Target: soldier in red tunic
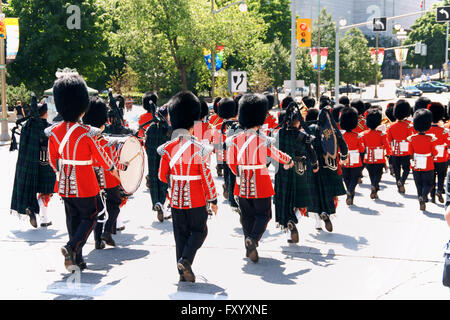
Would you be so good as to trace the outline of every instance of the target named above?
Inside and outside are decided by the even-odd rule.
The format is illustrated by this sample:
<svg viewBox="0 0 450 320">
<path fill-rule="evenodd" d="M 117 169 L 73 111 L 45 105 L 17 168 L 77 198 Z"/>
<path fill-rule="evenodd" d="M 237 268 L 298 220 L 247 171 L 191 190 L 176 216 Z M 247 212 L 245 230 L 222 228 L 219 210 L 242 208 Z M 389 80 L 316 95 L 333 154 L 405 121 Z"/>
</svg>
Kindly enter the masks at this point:
<svg viewBox="0 0 450 320">
<path fill-rule="evenodd" d="M 387 138 L 392 152 L 390 156 L 399 194 L 400 193 L 405 193 L 405 186 L 404 186 L 410 171 L 410 164 L 411 152 L 408 140 L 406 139 L 413 133 L 410 122 L 405 119 L 411 115 L 411 105 L 405 100 L 398 100 L 393 109 L 394 116 L 397 120 L 392 124 L 391 124 L 387 130 Z"/>
<path fill-rule="evenodd" d="M 377 193 L 380 189 L 379 184 L 381 180 L 386 161 L 386 155 L 390 155 L 390 147 L 385 133 L 376 129 L 381 124 L 382 114 L 378 109 L 370 109 L 367 114 L 366 123 L 369 129 L 369 130 L 362 133 L 358 136 L 365 151 L 363 160 L 369 173 L 369 175 L 371 182 L 371 199 L 378 199 L 378 195 Z"/>
<path fill-rule="evenodd" d="M 275 98 L 273 94 L 267 92 L 263 94 L 266 96 L 266 97 L 268 101 L 268 109 L 266 118 L 265 122 L 263 126 L 266 131 L 267 129 L 267 135 L 269 130 L 272 130 L 276 128 L 278 124 L 276 118 L 270 113 L 270 109 L 271 111 L 273 107 L 275 102 Z"/>
<path fill-rule="evenodd" d="M 428 195 L 434 183 L 434 163 L 433 158 L 437 155 L 436 144 L 437 139 L 434 135 L 425 133 L 431 128 L 432 118 L 432 113 L 426 109 L 420 109 L 415 112 L 413 122 L 414 128 L 418 133 L 407 138 L 410 143 L 413 161 L 413 175 L 417 190 L 420 207 L 420 210 L 425 211 L 426 209 L 426 202 L 428 202 Z"/>
<path fill-rule="evenodd" d="M 434 179 L 434 185 L 430 193 L 432 202 L 435 203 L 435 196 L 438 197 L 439 202 L 444 203 L 443 193 L 445 193 L 444 184 L 447 173 L 448 151 L 448 146 L 450 142 L 450 135 L 449 130 L 443 127 L 440 122 L 443 120 L 445 112 L 444 106 L 440 103 L 432 103 L 428 109 L 432 112 L 433 116 L 431 127 L 427 134 L 432 134 L 437 138 L 436 147 L 437 155 L 434 159 L 435 174 Z"/>
<path fill-rule="evenodd" d="M 347 190 L 347 199 L 346 201 L 347 205 L 353 205 L 353 202 L 356 188 L 360 174 L 362 165 L 360 154 L 364 152 L 364 148 L 358 138 L 358 134 L 352 131 L 356 128 L 358 121 L 358 113 L 356 109 L 348 106 L 342 109 L 339 120 L 341 128 L 346 131 L 344 132 L 343 137 L 348 147 L 348 158 L 342 162 L 342 174 Z"/>
<path fill-rule="evenodd" d="M 267 156 L 284 165 L 286 170 L 294 165 L 293 160 L 287 155 L 278 150 L 273 144 L 275 140 L 266 136 L 259 131 L 265 120 L 267 111 L 267 98 L 260 94 L 245 94 L 239 102 L 239 124 L 244 130 L 226 139 L 227 151 L 227 161 L 233 173 L 237 178 L 234 194 L 238 197 L 238 201 L 241 212 L 243 230 L 245 238 L 246 256 L 256 263 L 259 259 L 257 249 L 258 243 L 266 229 L 268 223 L 272 216 L 271 197 L 275 194 L 267 166 Z"/>
<path fill-rule="evenodd" d="M 208 201 L 213 212 L 217 214 L 217 195 L 216 190 L 209 167 L 209 163 L 206 159 L 213 150 L 210 146 L 202 144 L 193 134 L 194 130 L 194 122 L 199 119 L 201 108 L 200 102 L 196 96 L 190 92 L 184 91 L 172 97 L 168 104 L 168 111 L 172 127 L 174 139 L 164 144 L 158 148 L 158 152 L 161 156 L 160 166 L 158 176 L 161 181 L 171 185 L 171 202 L 174 236 L 176 244 L 176 252 L 177 266 L 180 276 L 180 281 L 196 282 L 191 266 L 197 251 L 202 245 L 207 235 L 207 223 L 208 213 L 206 207 Z"/>
<path fill-rule="evenodd" d="M 49 137 L 49 163 L 56 173 L 58 181 L 55 189 L 63 199 L 65 207 L 69 241 L 61 250 L 65 260 L 64 264 L 67 270 L 73 271 L 75 266 L 83 263 L 82 250 L 96 223 L 97 215 L 104 210 L 99 194 L 100 190 L 93 166 L 94 160 L 106 170 L 118 178 L 118 174 L 113 162 L 101 146 L 97 138 L 100 133 L 99 129 L 84 125 L 79 122 L 80 118 L 88 110 L 89 98 L 86 83 L 79 75 L 73 76 L 64 76 L 56 80 L 53 87 L 53 91 L 56 108 L 64 121 L 49 128 L 45 131 Z"/>
<path fill-rule="evenodd" d="M 145 133 L 148 128 L 150 125 L 156 111 L 157 103 L 157 99 L 158 99 L 156 94 L 152 92 L 146 92 L 143 97 L 143 107 L 146 111 L 146 113 L 142 114 L 139 118 L 138 125 L 139 123 L 139 130 L 138 137 L 141 139 L 145 139 Z"/>
</svg>

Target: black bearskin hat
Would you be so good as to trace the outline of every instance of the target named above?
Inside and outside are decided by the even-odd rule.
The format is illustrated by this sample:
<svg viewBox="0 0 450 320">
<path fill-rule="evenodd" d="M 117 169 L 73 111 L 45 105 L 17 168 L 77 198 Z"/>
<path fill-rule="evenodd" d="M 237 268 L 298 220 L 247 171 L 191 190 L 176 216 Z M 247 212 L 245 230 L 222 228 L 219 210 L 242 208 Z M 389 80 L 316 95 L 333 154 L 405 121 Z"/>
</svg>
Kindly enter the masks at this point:
<svg viewBox="0 0 450 320">
<path fill-rule="evenodd" d="M 332 105 L 331 99 L 327 96 L 322 96 L 320 97 L 319 108 L 320 110 L 326 107 L 331 107 Z"/>
<path fill-rule="evenodd" d="M 399 99 L 393 108 L 393 113 L 395 118 L 399 120 L 402 120 L 410 116 L 411 112 L 411 107 L 409 103 L 406 100 L 402 99 L 400 101 Z"/>
<path fill-rule="evenodd" d="M 53 87 L 53 92 L 56 109 L 63 119 L 64 121 L 73 122 L 77 122 L 82 114 L 87 111 L 89 103 L 89 96 L 86 84 L 82 77 L 78 75 L 65 75 L 56 80 Z"/>
<path fill-rule="evenodd" d="M 237 108 L 236 104 L 234 100 L 230 98 L 222 98 L 219 103 L 218 106 L 218 113 L 219 117 L 226 120 L 235 117 L 237 114 Z"/>
<path fill-rule="evenodd" d="M 431 127 L 431 125 L 433 117 L 432 112 L 427 109 L 418 109 L 414 114 L 413 119 L 413 123 L 414 129 L 418 132 L 424 132 L 428 131 Z"/>
<path fill-rule="evenodd" d="M 339 99 L 339 104 L 341 104 L 345 106 L 350 106 L 350 101 L 348 97 L 346 96 L 341 96 Z"/>
<path fill-rule="evenodd" d="M 146 111 L 150 113 L 154 113 L 156 110 L 157 102 L 158 98 L 156 94 L 153 92 L 146 92 L 143 96 L 143 107 Z"/>
<path fill-rule="evenodd" d="M 40 117 L 41 117 L 47 113 L 48 111 L 48 107 L 46 103 L 42 103 L 44 104 L 38 104 L 38 112 Z"/>
<path fill-rule="evenodd" d="M 264 94 L 266 97 L 268 101 L 268 110 L 271 110 L 273 107 L 275 102 L 275 98 L 274 95 L 268 92 L 265 92 Z"/>
<path fill-rule="evenodd" d="M 237 107 L 239 104 L 239 102 L 243 95 L 242 94 L 237 94 L 233 99 L 235 102 Z"/>
<path fill-rule="evenodd" d="M 365 102 L 364 105 L 364 111 L 365 109 L 364 113 L 365 112 L 371 108 L 372 108 L 372 104 L 368 102 Z"/>
<path fill-rule="evenodd" d="M 247 129 L 263 125 L 266 119 L 267 111 L 267 106 L 268 104 L 267 99 L 264 95 L 260 94 L 246 94 L 239 100 L 239 115 L 238 119 L 240 124 L 242 128 Z"/>
<path fill-rule="evenodd" d="M 395 122 L 396 121 L 396 117 L 394 115 L 394 108 L 395 104 L 393 103 L 389 103 L 387 106 L 385 113 L 386 116 L 391 122 Z M 409 114 L 408 115 L 409 117 Z"/>
<path fill-rule="evenodd" d="M 381 124 L 382 118 L 382 114 L 380 111 L 380 110 L 373 108 L 368 111 L 366 119 L 366 124 L 368 128 L 374 130 Z"/>
<path fill-rule="evenodd" d="M 339 123 L 339 119 L 340 113 L 345 106 L 340 104 L 338 105 L 333 108 L 331 113 L 336 123 Z"/>
<path fill-rule="evenodd" d="M 209 108 L 207 103 L 205 102 L 207 101 L 201 100 L 201 107 L 200 120 L 207 116 L 209 113 Z"/>
<path fill-rule="evenodd" d="M 427 109 L 428 105 L 432 102 L 431 101 L 429 98 L 425 97 L 421 97 L 416 100 L 414 108 L 414 112 L 415 112 L 421 109 Z"/>
<path fill-rule="evenodd" d="M 358 99 L 353 99 L 350 104 L 350 106 L 355 108 L 358 112 L 359 115 L 363 115 L 364 114 L 366 110 L 365 109 L 364 102 L 362 100 Z"/>
<path fill-rule="evenodd" d="M 437 123 L 442 120 L 443 120 L 445 113 L 445 109 L 443 105 L 441 103 L 437 102 L 432 102 L 428 108 L 428 110 L 430 110 L 432 114 L 433 115 L 432 120 L 433 123 Z"/>
<path fill-rule="evenodd" d="M 83 117 L 83 123 L 94 127 L 99 128 L 103 126 L 107 122 L 108 112 L 108 108 L 105 102 L 101 98 L 97 97 L 91 97 L 89 103 L 89 109 L 87 113 Z"/>
<path fill-rule="evenodd" d="M 216 97 L 213 102 L 213 107 L 214 113 L 218 114 L 218 105 L 220 101 L 223 98 L 219 97 Z"/>
<path fill-rule="evenodd" d="M 316 103 L 314 98 L 308 97 L 304 97 L 302 100 L 302 101 L 308 109 L 311 109 L 315 107 L 315 103 Z"/>
<path fill-rule="evenodd" d="M 118 106 L 120 109 L 124 109 L 125 105 L 125 100 L 123 96 L 119 94 L 114 96 L 115 100 L 119 102 Z"/>
<path fill-rule="evenodd" d="M 282 124 L 285 120 L 284 120 L 286 116 L 286 110 L 281 110 L 278 115 L 278 124 Z"/>
<path fill-rule="evenodd" d="M 173 130 L 182 129 L 189 129 L 194 126 L 194 122 L 198 120 L 200 116 L 201 110 L 201 105 L 199 100 L 192 92 L 188 91 L 181 91 L 171 98 L 167 105 L 171 124 Z"/>
<path fill-rule="evenodd" d="M 318 120 L 319 112 L 319 110 L 314 108 L 310 109 L 309 109 L 305 118 L 305 121 L 313 121 Z"/>
<path fill-rule="evenodd" d="M 289 105 L 290 103 L 294 101 L 294 99 L 290 96 L 286 96 L 281 102 L 281 109 L 286 109 Z"/>
<path fill-rule="evenodd" d="M 349 132 L 353 130 L 357 127 L 358 123 L 358 113 L 356 109 L 352 107 L 348 106 L 342 109 L 340 114 L 339 123 L 341 128 Z"/>
</svg>

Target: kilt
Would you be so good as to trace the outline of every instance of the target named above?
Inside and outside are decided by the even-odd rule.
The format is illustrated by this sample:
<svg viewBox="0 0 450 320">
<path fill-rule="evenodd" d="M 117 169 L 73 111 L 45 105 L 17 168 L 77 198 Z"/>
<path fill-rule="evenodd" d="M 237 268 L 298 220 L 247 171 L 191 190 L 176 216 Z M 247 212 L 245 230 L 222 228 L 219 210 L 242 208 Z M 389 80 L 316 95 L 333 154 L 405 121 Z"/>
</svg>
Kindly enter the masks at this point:
<svg viewBox="0 0 450 320">
<path fill-rule="evenodd" d="M 49 164 L 43 165 L 44 164 L 39 164 L 38 177 L 38 187 L 37 192 L 39 193 L 46 194 L 50 194 L 54 193 L 56 181 L 56 177 L 55 173 Z"/>
</svg>

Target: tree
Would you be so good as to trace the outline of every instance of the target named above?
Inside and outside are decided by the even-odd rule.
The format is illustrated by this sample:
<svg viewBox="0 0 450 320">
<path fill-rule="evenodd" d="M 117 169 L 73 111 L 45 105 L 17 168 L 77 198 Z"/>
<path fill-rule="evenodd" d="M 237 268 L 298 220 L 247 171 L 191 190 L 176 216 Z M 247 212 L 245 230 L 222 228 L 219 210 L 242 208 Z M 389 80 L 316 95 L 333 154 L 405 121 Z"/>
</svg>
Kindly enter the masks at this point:
<svg viewBox="0 0 450 320">
<path fill-rule="evenodd" d="M 4 11 L 8 17 L 20 17 L 20 47 L 16 60 L 8 66 L 9 77 L 8 82 L 14 85 L 24 84 L 33 91 L 40 92 L 52 86 L 57 68 L 69 67 L 77 69 L 79 73 L 85 77 L 88 83 L 95 84 L 99 76 L 105 72 L 104 56 L 109 47 L 104 38 L 103 28 L 97 16 L 102 9 L 98 7 L 95 0 L 73 0 L 71 4 L 55 0 L 35 0 L 31 1 L 15 0 L 10 0 Z M 68 29 L 67 22 L 72 13 L 67 14 L 67 8 L 72 4 L 80 7 L 81 29 Z"/>
<path fill-rule="evenodd" d="M 335 23 L 332 19 L 332 16 L 323 8 L 320 13 L 320 42 L 321 48 L 328 47 L 328 60 L 325 69 L 321 73 L 321 79 L 328 81 L 334 82 L 335 72 L 335 57 L 336 35 L 336 27 Z M 319 20 L 316 20 L 313 25 L 312 36 L 312 46 L 316 47 L 318 46 L 319 32 Z M 317 71 L 316 73 L 315 82 L 317 82 Z"/>
</svg>

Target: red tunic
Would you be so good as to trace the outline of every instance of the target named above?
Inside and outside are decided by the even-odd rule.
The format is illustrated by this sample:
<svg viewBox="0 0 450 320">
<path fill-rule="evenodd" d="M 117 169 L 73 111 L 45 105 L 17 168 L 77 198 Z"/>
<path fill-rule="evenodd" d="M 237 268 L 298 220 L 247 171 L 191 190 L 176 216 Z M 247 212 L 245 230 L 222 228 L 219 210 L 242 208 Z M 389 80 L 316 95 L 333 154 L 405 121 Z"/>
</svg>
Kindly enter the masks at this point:
<svg viewBox="0 0 450 320">
<path fill-rule="evenodd" d="M 437 139 L 434 135 L 426 134 L 415 134 L 407 138 L 411 145 L 411 150 L 413 157 L 413 164 L 412 166 L 414 171 L 427 171 L 434 170 L 434 164 L 433 157 L 437 155 L 436 147 L 436 143 Z M 422 158 L 426 158 L 426 167 L 424 161 L 420 160 Z"/>
<path fill-rule="evenodd" d="M 437 155 L 434 159 L 434 162 L 439 163 L 443 163 L 448 161 L 448 146 L 450 142 L 450 137 L 449 130 L 441 126 L 437 125 L 432 125 L 429 131 L 427 131 L 427 134 L 433 134 L 437 140 L 436 143 L 436 149 Z"/>
<path fill-rule="evenodd" d="M 359 135 L 360 142 L 364 149 L 364 163 L 369 164 L 383 164 L 386 162 L 385 155 L 390 155 L 391 149 L 386 136 L 383 132 L 376 130 L 367 130 Z"/>
<path fill-rule="evenodd" d="M 356 128 L 353 131 L 359 134 L 363 132 L 370 129 L 366 126 L 364 117 L 363 116 L 359 116 L 358 124 Z"/>
<path fill-rule="evenodd" d="M 141 115 L 138 122 L 140 126 L 147 122 L 151 121 L 153 118 L 153 114 L 148 112 Z M 140 129 L 139 132 L 138 137 L 142 139 L 143 139 L 146 131 L 150 125 L 150 123 L 149 123 L 142 128 L 144 129 Z"/>
<path fill-rule="evenodd" d="M 267 125 L 268 129 L 274 129 L 278 125 L 277 121 L 273 115 L 269 113 L 268 114 L 264 124 Z"/>
<path fill-rule="evenodd" d="M 46 132 L 49 137 L 49 162 L 53 169 L 57 173 L 58 181 L 54 190 L 62 197 L 79 198 L 95 197 L 100 190 L 96 175 L 93 166 L 93 162 L 96 162 L 108 172 L 115 168 L 113 162 L 101 146 L 97 138 L 101 132 L 99 129 L 80 124 L 73 132 L 65 145 L 61 155 L 58 150 L 60 145 L 66 134 L 75 124 L 74 122 L 64 122 L 48 128 Z M 57 171 L 57 160 L 61 164 L 59 174 Z"/>
<path fill-rule="evenodd" d="M 226 140 L 227 148 L 227 163 L 232 171 L 237 177 L 234 194 L 239 197 L 252 199 L 259 198 L 267 198 L 274 195 L 274 190 L 267 166 L 267 157 L 270 157 L 282 164 L 286 164 L 291 161 L 291 157 L 275 148 L 273 145 L 274 140 L 261 134 L 257 134 L 255 130 L 247 130 L 232 136 Z"/>
<path fill-rule="evenodd" d="M 201 144 L 193 135 L 185 134 L 187 135 L 180 135 L 176 138 L 159 147 L 158 152 L 161 156 L 158 178 L 163 182 L 171 185 L 171 207 L 178 209 L 189 209 L 206 206 L 206 200 L 214 202 L 217 198 L 216 188 L 206 158 L 212 151 L 212 147 Z"/>
<path fill-rule="evenodd" d="M 215 114 L 211 116 L 209 122 L 210 128 L 213 128 L 220 129 L 221 125 L 222 127 L 223 119 L 221 118 L 216 114 Z"/>
<path fill-rule="evenodd" d="M 358 139 L 358 134 L 354 132 L 344 132 L 343 137 L 348 147 L 349 161 L 345 164 L 341 165 L 345 168 L 351 168 L 362 167 L 362 164 L 360 154 L 364 152 L 364 148 L 362 144 L 361 143 L 360 139 Z"/>
<path fill-rule="evenodd" d="M 393 157 L 394 156 L 406 156 L 411 155 L 411 149 L 407 138 L 413 134 L 413 130 L 411 129 L 410 122 L 406 120 L 399 120 L 389 126 L 387 130 L 387 138 L 389 143 L 391 147 Z"/>
</svg>

